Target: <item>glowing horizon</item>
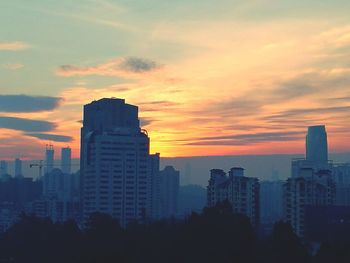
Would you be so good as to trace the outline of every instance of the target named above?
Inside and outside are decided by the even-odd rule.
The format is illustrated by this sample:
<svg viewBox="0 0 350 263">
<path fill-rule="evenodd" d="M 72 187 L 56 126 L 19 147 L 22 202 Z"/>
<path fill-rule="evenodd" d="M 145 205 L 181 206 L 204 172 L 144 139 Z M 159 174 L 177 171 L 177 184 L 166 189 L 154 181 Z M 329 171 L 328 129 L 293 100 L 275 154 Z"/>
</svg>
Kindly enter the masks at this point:
<svg viewBox="0 0 350 263">
<path fill-rule="evenodd" d="M 161 156 L 172 157 L 220 155 L 298 154 L 305 153 L 305 137 L 308 126 L 323 124 L 327 127 L 330 152 L 347 152 L 350 148 L 350 68 L 348 62 L 350 54 L 350 19 L 347 13 L 350 3 L 344 0 L 319 2 L 314 0 L 297 4 L 290 0 L 276 1 L 269 0 L 233 1 L 222 0 L 219 4 L 211 1 L 137 1 L 90 0 L 78 3 L 65 0 L 58 3 L 35 0 L 25 3 L 18 0 L 5 0 L 0 5 L 0 50 L 1 59 L 0 64 L 0 159 L 10 159 L 19 156 L 25 159 L 42 159 L 45 144 L 52 143 L 56 149 L 71 146 L 73 157 L 79 157 L 80 132 L 83 105 L 104 97 L 116 97 L 125 99 L 127 103 L 139 106 L 142 128 L 146 128 L 151 139 L 151 153 L 160 152 Z M 16 14 L 16 26 L 11 21 Z"/>
</svg>

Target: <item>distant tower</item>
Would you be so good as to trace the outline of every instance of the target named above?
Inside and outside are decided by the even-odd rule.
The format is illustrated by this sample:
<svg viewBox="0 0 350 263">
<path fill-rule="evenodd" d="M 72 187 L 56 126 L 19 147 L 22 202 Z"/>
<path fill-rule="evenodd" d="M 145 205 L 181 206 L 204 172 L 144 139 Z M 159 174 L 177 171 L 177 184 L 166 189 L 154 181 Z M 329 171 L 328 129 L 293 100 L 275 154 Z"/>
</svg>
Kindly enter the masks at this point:
<svg viewBox="0 0 350 263">
<path fill-rule="evenodd" d="M 8 173 L 8 166 L 6 161 L 1 161 L 0 164 L 0 174 L 1 176 L 4 175 Z"/>
<path fill-rule="evenodd" d="M 328 159 L 328 154 L 327 135 L 326 130 L 324 125 L 321 125 L 317 126 L 311 126 L 308 128 L 308 132 L 306 138 L 306 160 L 309 161 L 316 163 L 327 163 Z"/>
<path fill-rule="evenodd" d="M 180 171 L 175 170 L 173 166 L 167 166 L 162 170 L 160 172 L 160 185 L 161 193 L 160 197 L 161 205 L 162 217 L 167 218 L 174 217 L 177 215 L 178 203 L 179 184 L 180 176 Z"/>
<path fill-rule="evenodd" d="M 45 169 L 45 173 L 49 173 L 53 170 L 54 162 L 54 150 L 53 145 L 46 145 L 46 156 Z"/>
<path fill-rule="evenodd" d="M 191 164 L 187 162 L 185 167 L 185 171 L 184 182 L 181 184 L 186 185 L 192 184 L 191 183 Z"/>
<path fill-rule="evenodd" d="M 18 178 L 22 177 L 23 176 L 22 173 L 22 160 L 18 158 L 16 158 L 15 161 L 15 177 Z"/>
<path fill-rule="evenodd" d="M 61 149 L 61 168 L 62 172 L 66 174 L 70 174 L 71 172 L 71 148 L 67 147 Z"/>
</svg>

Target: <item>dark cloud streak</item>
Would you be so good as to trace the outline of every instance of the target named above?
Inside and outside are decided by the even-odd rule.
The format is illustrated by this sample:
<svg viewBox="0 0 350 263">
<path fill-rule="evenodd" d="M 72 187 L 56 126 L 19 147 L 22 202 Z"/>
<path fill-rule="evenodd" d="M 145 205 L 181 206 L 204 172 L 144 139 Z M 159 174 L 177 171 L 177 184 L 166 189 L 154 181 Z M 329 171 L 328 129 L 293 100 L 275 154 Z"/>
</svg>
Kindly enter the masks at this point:
<svg viewBox="0 0 350 263">
<path fill-rule="evenodd" d="M 123 62 L 119 65 L 119 68 L 125 71 L 129 71 L 135 73 L 140 73 L 152 71 L 159 68 L 160 66 L 159 64 L 154 61 L 148 59 L 135 57 L 127 57 L 129 58 L 125 58 Z"/>
<path fill-rule="evenodd" d="M 25 133 L 26 136 L 34 137 L 39 139 L 42 140 L 50 141 L 61 142 L 70 142 L 74 139 L 70 136 L 67 136 L 54 134 L 38 133 Z"/>
<path fill-rule="evenodd" d="M 37 112 L 55 110 L 53 109 L 57 108 L 62 100 L 62 98 L 56 97 L 39 96 L 17 95 L 0 95 L 0 112 L 22 112 L 20 113 L 28 112 Z"/>
<path fill-rule="evenodd" d="M 56 128 L 56 124 L 52 122 L 37 120 L 28 119 L 13 117 L 6 117 L 2 116 L 1 118 L 0 116 L 0 128 L 2 128 L 16 130 L 28 132 L 45 132 L 50 131 Z"/>
</svg>

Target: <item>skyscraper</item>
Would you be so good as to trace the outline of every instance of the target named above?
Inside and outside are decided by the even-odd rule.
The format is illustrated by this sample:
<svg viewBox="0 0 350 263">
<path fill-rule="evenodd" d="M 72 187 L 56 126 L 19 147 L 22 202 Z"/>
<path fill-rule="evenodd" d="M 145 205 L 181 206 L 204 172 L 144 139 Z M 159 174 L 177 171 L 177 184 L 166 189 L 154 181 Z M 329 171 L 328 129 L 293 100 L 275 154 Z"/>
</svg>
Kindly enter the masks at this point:
<svg viewBox="0 0 350 263">
<path fill-rule="evenodd" d="M 18 158 L 16 158 L 15 161 L 15 177 L 18 178 L 22 177 L 22 161 Z"/>
<path fill-rule="evenodd" d="M 289 178 L 283 187 L 283 212 L 285 221 L 289 222 L 298 236 L 303 237 L 305 233 L 305 215 L 309 207 L 319 207 L 333 205 L 336 197 L 335 184 L 331 177 L 331 172 L 328 170 L 322 170 L 315 172 L 315 170 L 311 168 L 302 168 L 299 177 Z"/>
<path fill-rule="evenodd" d="M 70 174 L 71 172 L 71 148 L 67 147 L 61 149 L 61 168 L 62 172 L 66 174 Z"/>
<path fill-rule="evenodd" d="M 123 226 L 134 220 L 143 221 L 148 218 L 152 217 L 152 196 L 154 171 L 159 171 L 159 167 L 154 167 L 157 163 L 149 153 L 149 145 L 150 141 L 146 131 L 140 129 L 138 114 L 138 107 L 128 104 L 122 99 L 110 99 L 104 98 L 84 106 L 83 126 L 81 130 L 81 177 L 83 216 L 85 220 L 92 212 L 100 212 L 107 213 L 118 219 Z"/>
<path fill-rule="evenodd" d="M 316 163 L 327 163 L 328 159 L 328 154 L 327 135 L 326 130 L 324 125 L 320 125 L 316 126 L 311 126 L 308 128 L 308 132 L 306 138 L 306 160 L 309 161 Z"/>
<path fill-rule="evenodd" d="M 2 176 L 8 174 L 8 163 L 6 161 L 2 160 L 0 163 L 0 175 Z"/>
<path fill-rule="evenodd" d="M 180 173 L 179 171 L 175 170 L 173 166 L 167 166 L 162 170 L 160 172 L 160 186 L 161 192 L 160 190 L 161 212 L 161 216 L 165 218 L 176 217 L 178 210 L 178 195 L 179 191 Z"/>
<path fill-rule="evenodd" d="M 54 150 L 53 145 L 46 145 L 46 150 L 45 169 L 45 173 L 49 173 L 53 170 L 54 164 Z"/>
</svg>

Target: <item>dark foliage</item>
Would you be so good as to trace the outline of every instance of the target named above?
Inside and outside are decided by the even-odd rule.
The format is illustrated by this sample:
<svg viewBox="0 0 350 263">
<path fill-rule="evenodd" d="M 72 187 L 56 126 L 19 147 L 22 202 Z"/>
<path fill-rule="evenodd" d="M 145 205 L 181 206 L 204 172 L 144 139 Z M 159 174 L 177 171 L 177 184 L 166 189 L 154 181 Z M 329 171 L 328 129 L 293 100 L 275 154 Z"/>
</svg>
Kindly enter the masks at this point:
<svg viewBox="0 0 350 263">
<path fill-rule="evenodd" d="M 54 223 L 49 220 L 23 215 L 19 221 L 0 237 L 0 262 L 29 263 L 116 263 L 120 262 L 135 263 L 143 262 L 182 263 L 232 262 L 239 263 L 287 262 L 302 263 L 350 262 L 349 253 L 350 246 L 343 243 L 322 245 L 318 253 L 314 256 L 309 255 L 307 249 L 293 232 L 289 224 L 281 222 L 276 224 L 272 236 L 265 240 L 257 240 L 253 229 L 247 217 L 233 213 L 231 205 L 227 202 L 223 202 L 212 208 L 205 208 L 202 214 L 193 213 L 188 219 L 183 221 L 171 220 L 161 221 L 145 224 L 132 223 L 126 228 L 120 227 L 119 223 L 108 215 L 98 213 L 92 214 L 83 231 L 72 220 L 63 224 Z"/>
</svg>

